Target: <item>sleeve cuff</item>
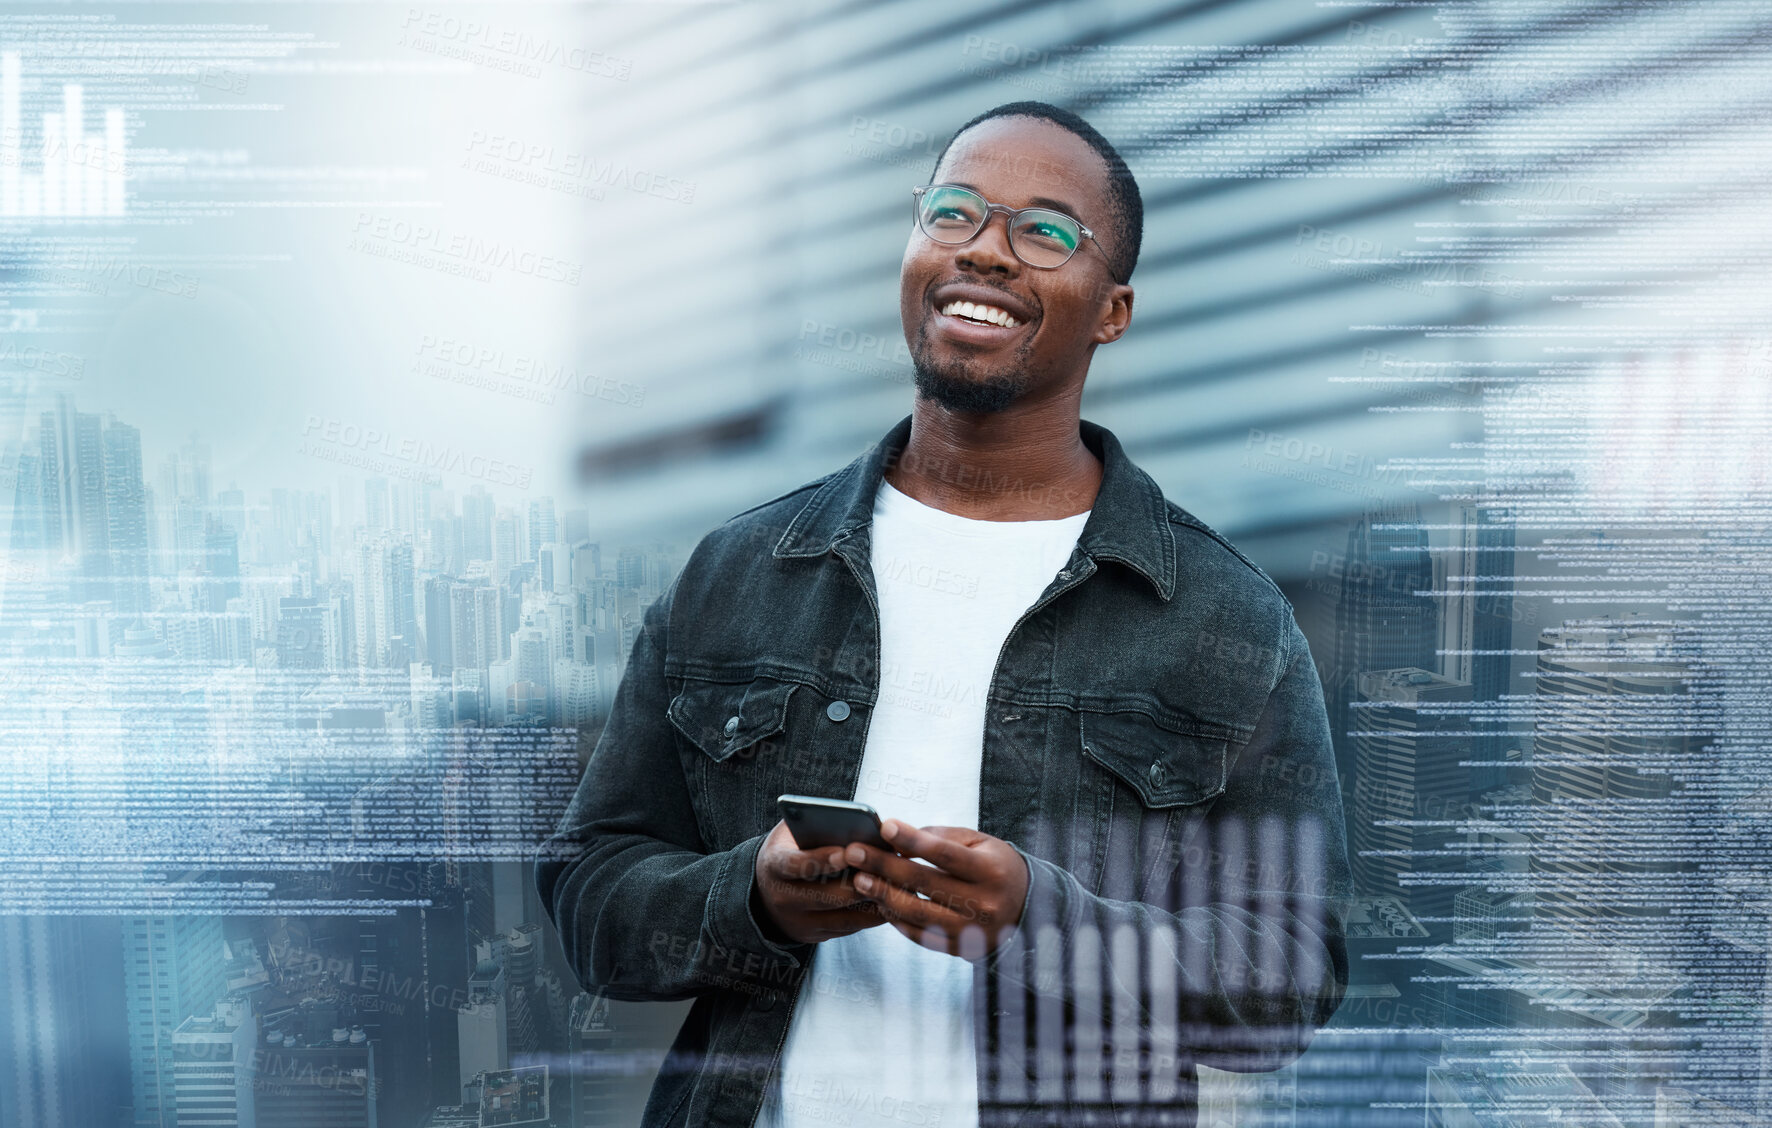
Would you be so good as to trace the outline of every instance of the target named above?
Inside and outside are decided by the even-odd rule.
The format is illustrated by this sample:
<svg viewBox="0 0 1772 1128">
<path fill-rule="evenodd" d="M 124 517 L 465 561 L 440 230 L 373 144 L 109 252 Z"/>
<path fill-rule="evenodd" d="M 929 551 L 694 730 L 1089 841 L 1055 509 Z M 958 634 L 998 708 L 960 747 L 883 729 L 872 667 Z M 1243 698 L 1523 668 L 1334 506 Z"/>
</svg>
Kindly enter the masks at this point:
<svg viewBox="0 0 1772 1128">
<path fill-rule="evenodd" d="M 710 890 L 703 927 L 715 948 L 729 952 L 753 954 L 768 964 L 798 968 L 815 948 L 812 944 L 777 944 L 765 934 L 752 912 L 751 903 L 756 861 L 764 836 L 758 835 L 727 851 Z"/>
<path fill-rule="evenodd" d="M 1074 877 L 1061 867 L 1030 855 L 1011 842 L 1028 866 L 1028 886 L 1021 916 L 1010 936 L 984 960 L 985 970 L 1007 981 L 1037 990 L 1036 977 L 1032 974 L 1039 934 L 1049 926 L 1055 927 L 1060 938 L 1074 931 L 1082 907 Z"/>
</svg>

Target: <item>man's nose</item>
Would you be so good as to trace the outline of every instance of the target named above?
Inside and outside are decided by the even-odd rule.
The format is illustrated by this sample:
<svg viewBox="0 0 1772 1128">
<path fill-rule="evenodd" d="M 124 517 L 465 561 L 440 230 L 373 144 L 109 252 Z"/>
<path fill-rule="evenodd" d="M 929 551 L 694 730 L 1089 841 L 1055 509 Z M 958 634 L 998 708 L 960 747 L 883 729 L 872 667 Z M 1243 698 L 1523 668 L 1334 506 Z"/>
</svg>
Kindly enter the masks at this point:
<svg viewBox="0 0 1772 1128">
<path fill-rule="evenodd" d="M 1021 264 L 1009 245 L 1009 215 L 994 212 L 987 217 L 982 229 L 974 238 L 957 249 L 956 264 L 982 273 L 992 273 L 1010 277 L 1017 275 Z"/>
</svg>

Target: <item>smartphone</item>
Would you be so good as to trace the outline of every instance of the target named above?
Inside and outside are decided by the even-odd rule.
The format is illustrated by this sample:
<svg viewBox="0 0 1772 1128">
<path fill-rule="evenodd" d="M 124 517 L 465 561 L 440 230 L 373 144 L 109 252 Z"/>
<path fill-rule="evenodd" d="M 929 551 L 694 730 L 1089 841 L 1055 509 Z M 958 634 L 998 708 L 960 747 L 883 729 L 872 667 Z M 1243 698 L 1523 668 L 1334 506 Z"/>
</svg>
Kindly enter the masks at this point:
<svg viewBox="0 0 1772 1128">
<path fill-rule="evenodd" d="M 778 796 L 778 807 L 797 846 L 803 851 L 825 847 L 846 845 L 851 842 L 863 842 L 888 852 L 895 852 L 882 836 L 880 817 L 871 806 L 859 802 L 792 794 Z"/>
</svg>

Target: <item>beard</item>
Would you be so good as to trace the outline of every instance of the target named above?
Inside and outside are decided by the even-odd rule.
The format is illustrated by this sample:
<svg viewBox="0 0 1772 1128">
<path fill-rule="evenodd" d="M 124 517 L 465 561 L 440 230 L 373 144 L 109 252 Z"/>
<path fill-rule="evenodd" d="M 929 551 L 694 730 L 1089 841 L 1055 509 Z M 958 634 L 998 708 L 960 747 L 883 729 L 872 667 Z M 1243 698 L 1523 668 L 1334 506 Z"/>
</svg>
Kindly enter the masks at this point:
<svg viewBox="0 0 1772 1128">
<path fill-rule="evenodd" d="M 1014 404 L 1029 387 L 1027 355 L 1031 341 L 1018 348 L 1012 362 L 1003 371 L 987 372 L 970 360 L 955 360 L 943 366 L 935 363 L 931 357 L 925 330 L 919 334 L 911 349 L 917 393 L 954 413 L 991 414 L 1002 412 Z"/>
</svg>

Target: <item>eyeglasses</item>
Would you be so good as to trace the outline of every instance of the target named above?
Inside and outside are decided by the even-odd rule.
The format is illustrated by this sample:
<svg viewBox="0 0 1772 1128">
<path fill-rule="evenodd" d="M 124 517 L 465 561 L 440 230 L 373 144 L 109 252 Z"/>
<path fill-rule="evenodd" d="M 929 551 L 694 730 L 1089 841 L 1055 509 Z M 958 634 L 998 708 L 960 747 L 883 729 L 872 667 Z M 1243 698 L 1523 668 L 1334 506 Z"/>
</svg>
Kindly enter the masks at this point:
<svg viewBox="0 0 1772 1128">
<path fill-rule="evenodd" d="M 1066 214 L 1047 208 L 1014 209 L 990 202 L 974 191 L 948 183 L 913 187 L 914 216 L 921 231 L 936 242 L 952 245 L 965 244 L 977 236 L 995 212 L 1006 214 L 1010 249 L 1021 261 L 1036 268 L 1053 269 L 1069 261 L 1085 238 L 1097 241 L 1091 230 Z"/>
</svg>

